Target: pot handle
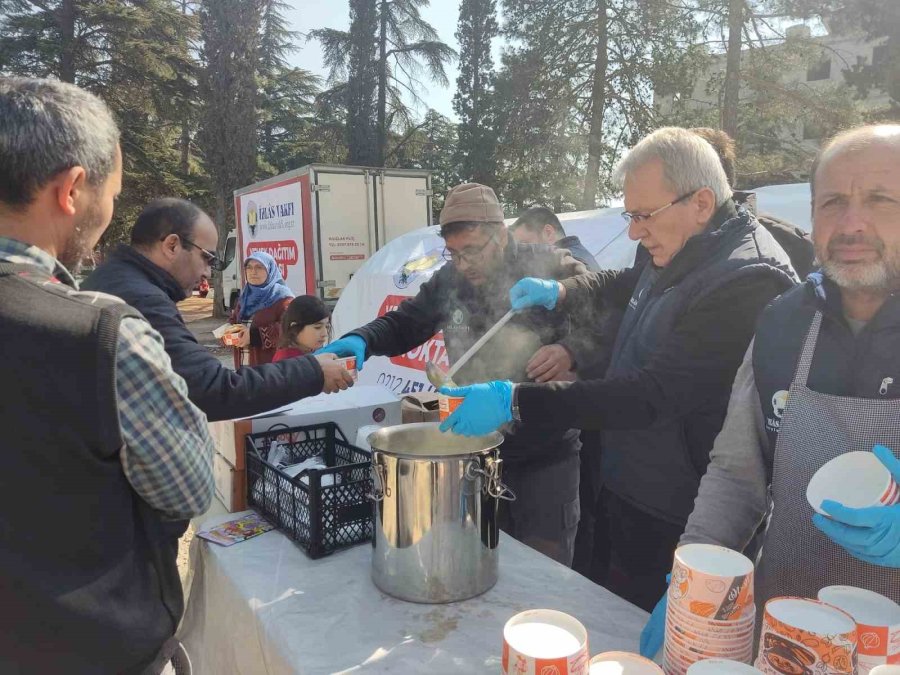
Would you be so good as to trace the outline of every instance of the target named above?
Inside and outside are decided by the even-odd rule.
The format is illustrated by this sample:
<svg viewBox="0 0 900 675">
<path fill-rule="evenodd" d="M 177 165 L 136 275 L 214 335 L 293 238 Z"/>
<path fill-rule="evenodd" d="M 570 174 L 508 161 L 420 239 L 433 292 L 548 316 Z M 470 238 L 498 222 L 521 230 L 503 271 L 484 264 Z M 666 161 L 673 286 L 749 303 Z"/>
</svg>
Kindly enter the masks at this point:
<svg viewBox="0 0 900 675">
<path fill-rule="evenodd" d="M 367 493 L 366 498 L 374 502 L 380 502 L 384 500 L 385 496 L 390 497 L 391 493 L 390 488 L 386 488 L 386 479 L 384 466 L 378 463 L 373 462 L 373 492 Z"/>
<path fill-rule="evenodd" d="M 484 478 L 484 484 L 482 489 L 490 496 L 496 499 L 508 501 L 516 501 L 516 494 L 506 485 L 501 481 L 500 476 L 503 459 L 495 459 L 488 457 L 485 461 L 486 470 L 479 467 L 477 460 L 472 460 L 467 464 L 465 474 L 468 479 L 473 480 L 479 475 Z"/>
</svg>

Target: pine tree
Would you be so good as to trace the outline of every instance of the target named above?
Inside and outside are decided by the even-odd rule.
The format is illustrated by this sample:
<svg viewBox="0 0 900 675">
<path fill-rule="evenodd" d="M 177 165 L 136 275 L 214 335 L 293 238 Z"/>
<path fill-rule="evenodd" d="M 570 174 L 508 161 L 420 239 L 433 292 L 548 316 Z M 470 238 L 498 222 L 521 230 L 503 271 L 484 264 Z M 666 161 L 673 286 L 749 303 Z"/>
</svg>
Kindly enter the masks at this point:
<svg viewBox="0 0 900 675">
<path fill-rule="evenodd" d="M 392 129 L 400 129 L 403 138 L 416 129 L 411 111 L 403 100 L 407 95 L 416 104 L 423 103 L 419 93 L 424 85 L 417 76 L 424 69 L 430 79 L 443 86 L 449 85 L 443 65 L 456 56 L 454 50 L 438 40 L 437 32 L 422 18 L 419 10 L 429 4 L 429 0 L 350 0 L 350 28 L 347 32 L 330 29 L 313 30 L 310 35 L 322 44 L 325 64 L 329 68 L 333 94 L 342 96 L 346 106 L 349 153 L 348 163 L 381 167 L 390 153 L 388 147 Z"/>
<path fill-rule="evenodd" d="M 203 67 L 199 78 L 203 112 L 198 138 L 211 183 L 215 220 L 219 229 L 220 247 L 224 245 L 227 234 L 234 226 L 232 196 L 233 190 L 256 181 L 258 167 L 257 71 L 259 63 L 259 39 L 263 0 L 205 0 L 200 9 L 202 44 L 201 56 Z M 215 297 L 222 297 L 221 277 L 215 275 Z M 221 313 L 220 303 L 216 303 L 216 311 Z"/>
<path fill-rule="evenodd" d="M 608 186 L 600 186 L 599 179 L 622 149 L 652 128 L 655 115 L 652 105 L 653 89 L 659 82 L 670 86 L 684 74 L 684 62 L 696 30 L 691 8 L 679 9 L 679 4 L 660 0 L 504 0 L 505 34 L 521 46 L 515 47 L 507 61 L 510 67 L 526 68 L 542 91 L 524 91 L 525 99 L 500 100 L 498 109 L 530 104 L 529 99 L 541 98 L 555 114 L 560 108 L 569 110 L 568 119 L 562 125 L 556 114 L 544 116 L 556 126 L 545 129 L 545 136 L 561 133 L 567 138 L 573 138 L 566 127 L 573 127 L 582 137 L 584 157 L 566 151 L 564 162 L 579 162 L 581 190 L 577 203 L 580 208 L 594 208 L 598 197 L 608 192 Z M 535 195 L 534 200 L 552 201 L 562 195 Z M 512 81 L 520 79 L 518 74 L 511 73 Z"/>
<path fill-rule="evenodd" d="M 457 156 L 460 173 L 463 179 L 490 185 L 494 182 L 495 166 L 494 152 L 496 142 L 492 109 L 493 63 L 491 52 L 491 42 L 499 33 L 496 17 L 496 0 L 462 0 L 456 37 L 460 45 L 459 75 L 457 79 L 457 90 L 453 100 L 453 107 L 459 118 Z"/>
<path fill-rule="evenodd" d="M 120 125 L 123 154 L 124 189 L 111 224 L 100 244 L 105 247 L 127 237 L 136 216 L 149 199 L 168 194 L 186 195 L 201 191 L 203 186 L 181 171 L 179 140 L 181 122 L 178 112 L 183 101 L 193 96 L 190 83 L 195 67 L 189 47 L 196 34 L 196 22 L 181 12 L 180 2 L 169 0 L 51 0 L 40 2 L 7 0 L 0 23 L 0 61 L 4 73 L 32 77 L 53 77 L 76 84 L 104 98 Z"/>
<path fill-rule="evenodd" d="M 308 71 L 290 66 L 286 58 L 297 49 L 296 43 L 300 36 L 297 32 L 290 30 L 284 15 L 289 6 L 280 0 L 264 0 L 263 5 L 260 35 L 258 77 L 260 93 L 258 100 L 260 121 L 259 132 L 260 161 L 264 172 L 275 174 L 318 160 L 314 146 L 317 125 L 314 115 L 315 98 L 319 90 L 319 78 Z"/>
</svg>

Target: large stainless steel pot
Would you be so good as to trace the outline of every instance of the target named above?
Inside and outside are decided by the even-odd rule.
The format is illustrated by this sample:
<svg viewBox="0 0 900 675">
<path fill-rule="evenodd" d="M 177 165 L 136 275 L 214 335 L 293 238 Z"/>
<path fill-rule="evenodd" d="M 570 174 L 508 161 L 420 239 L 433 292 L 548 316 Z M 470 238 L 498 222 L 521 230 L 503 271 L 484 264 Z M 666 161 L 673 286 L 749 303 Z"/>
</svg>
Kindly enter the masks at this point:
<svg viewBox="0 0 900 675">
<path fill-rule="evenodd" d="M 436 423 L 419 423 L 384 428 L 367 437 L 372 449 L 375 494 L 372 578 L 375 584 L 387 594 L 408 601 L 427 603 L 444 603 L 466 599 L 483 593 L 496 583 L 498 571 L 498 531 L 497 512 L 500 499 L 516 499 L 500 480 L 502 461 L 497 450 L 503 439 L 500 433 L 474 438 L 442 433 Z"/>
</svg>

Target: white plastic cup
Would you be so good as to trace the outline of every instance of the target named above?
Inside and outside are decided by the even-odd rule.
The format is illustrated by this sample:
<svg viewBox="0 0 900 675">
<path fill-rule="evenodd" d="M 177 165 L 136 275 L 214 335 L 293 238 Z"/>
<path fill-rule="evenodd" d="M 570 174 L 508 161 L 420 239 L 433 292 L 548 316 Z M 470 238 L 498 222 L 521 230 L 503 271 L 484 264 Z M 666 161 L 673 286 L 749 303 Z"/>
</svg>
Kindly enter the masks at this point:
<svg viewBox="0 0 900 675">
<path fill-rule="evenodd" d="M 822 502 L 827 499 L 833 500 L 851 508 L 864 508 L 881 505 L 885 506 L 895 504 L 900 494 L 900 489 L 891 474 L 874 453 L 863 451 L 856 451 L 842 454 L 823 465 L 812 477 L 807 487 L 806 494 L 807 500 L 815 511 L 823 515 L 828 516 L 821 508 Z"/>
</svg>

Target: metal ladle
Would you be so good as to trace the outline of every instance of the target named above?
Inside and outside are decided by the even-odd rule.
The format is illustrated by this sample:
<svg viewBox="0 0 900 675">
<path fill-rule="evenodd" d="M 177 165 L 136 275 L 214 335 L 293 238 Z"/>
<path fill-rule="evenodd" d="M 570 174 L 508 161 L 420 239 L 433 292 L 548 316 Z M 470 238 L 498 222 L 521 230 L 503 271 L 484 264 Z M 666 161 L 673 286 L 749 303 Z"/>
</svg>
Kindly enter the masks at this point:
<svg viewBox="0 0 900 675">
<path fill-rule="evenodd" d="M 505 315 L 467 350 L 464 354 L 446 373 L 433 361 L 426 362 L 425 368 L 426 376 L 433 386 L 439 389 L 444 386 L 455 387 L 452 377 L 503 327 L 514 316 L 515 311 L 510 309 Z"/>
</svg>

